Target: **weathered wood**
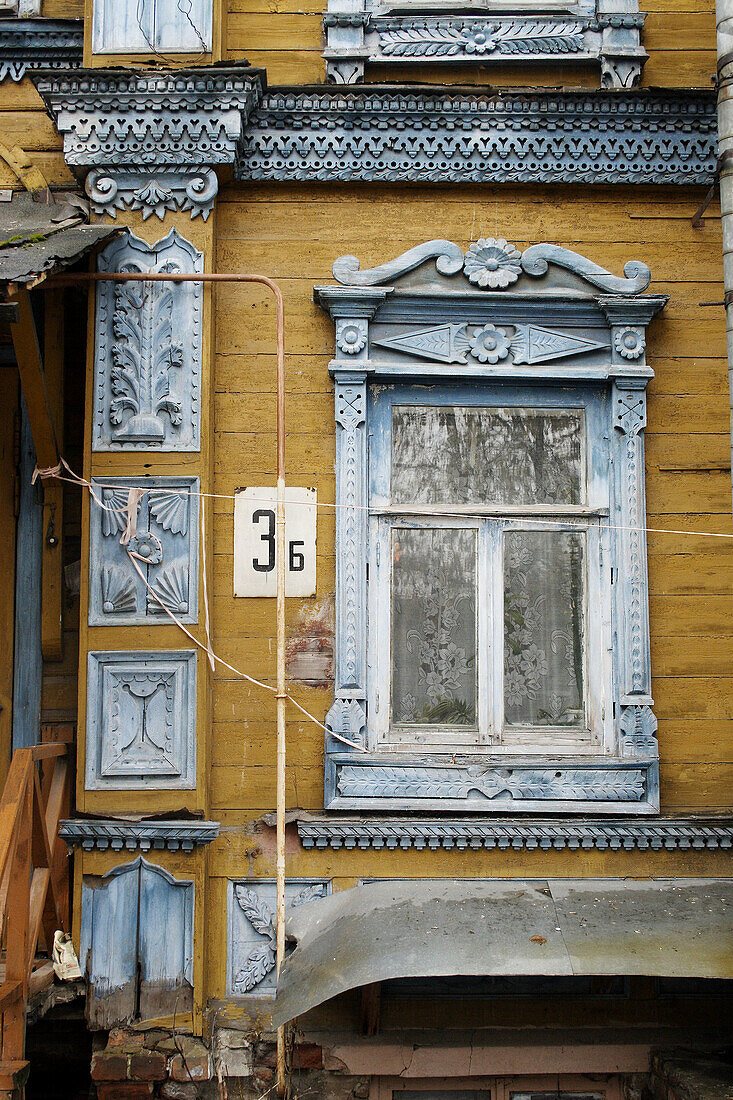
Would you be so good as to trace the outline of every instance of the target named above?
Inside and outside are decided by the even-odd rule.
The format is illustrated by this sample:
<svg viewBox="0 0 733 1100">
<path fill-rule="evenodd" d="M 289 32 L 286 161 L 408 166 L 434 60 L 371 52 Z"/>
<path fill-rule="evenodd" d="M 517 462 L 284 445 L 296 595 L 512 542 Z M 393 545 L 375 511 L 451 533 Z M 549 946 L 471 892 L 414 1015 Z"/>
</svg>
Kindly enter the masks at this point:
<svg viewBox="0 0 733 1100">
<path fill-rule="evenodd" d="M 17 459 L 18 435 L 18 384 L 16 371 L 0 370 L 0 408 L 4 409 L 0 422 L 0 526 L 0 560 L 4 564 L 0 584 L 0 637 L 4 638 L 0 656 L 0 784 L 4 784 L 10 762 L 12 743 L 14 652 L 13 639 L 14 633 L 16 524 Z"/>
<path fill-rule="evenodd" d="M 360 1031 L 362 1035 L 373 1036 L 379 1033 L 380 1027 L 382 982 L 375 982 L 361 988 L 360 1005 Z"/>
<path fill-rule="evenodd" d="M 40 629 L 41 623 L 41 562 L 42 524 L 41 487 L 31 485 L 31 478 L 36 462 L 29 421 L 25 409 L 25 402 L 21 400 L 21 414 L 19 488 L 19 508 L 17 534 L 15 593 L 14 678 L 13 699 L 13 748 L 24 747 L 35 744 L 39 739 L 42 663 Z"/>
<path fill-rule="evenodd" d="M 16 298 L 19 309 L 19 320 L 10 326 L 14 348 L 38 462 L 42 466 L 54 466 L 58 461 L 58 447 L 55 427 L 33 311 L 29 292 L 23 287 L 17 291 Z"/>
<path fill-rule="evenodd" d="M 60 661 L 63 657 L 63 599 L 64 595 L 63 568 L 64 488 L 62 483 L 49 480 L 44 483 L 44 502 L 42 556 L 42 608 L 41 637 L 43 658 L 48 661 Z M 44 295 L 44 374 L 52 421 L 56 439 L 63 441 L 64 340 L 64 310 L 63 291 L 50 291 Z"/>
</svg>

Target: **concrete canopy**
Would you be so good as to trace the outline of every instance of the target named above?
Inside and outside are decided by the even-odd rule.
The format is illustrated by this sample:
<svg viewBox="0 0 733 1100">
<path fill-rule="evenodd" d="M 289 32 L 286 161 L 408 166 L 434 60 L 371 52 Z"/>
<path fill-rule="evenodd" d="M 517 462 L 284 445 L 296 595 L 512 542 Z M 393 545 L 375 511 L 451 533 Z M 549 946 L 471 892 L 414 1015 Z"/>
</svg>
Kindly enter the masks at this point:
<svg viewBox="0 0 733 1100">
<path fill-rule="evenodd" d="M 272 1022 L 277 1026 L 347 990 L 375 982 L 404 977 L 543 975 L 628 975 L 733 978 L 733 879 L 566 879 L 510 880 L 435 879 L 370 883 L 339 892 L 288 912 L 285 935 L 296 945 L 281 969 Z"/>
</svg>

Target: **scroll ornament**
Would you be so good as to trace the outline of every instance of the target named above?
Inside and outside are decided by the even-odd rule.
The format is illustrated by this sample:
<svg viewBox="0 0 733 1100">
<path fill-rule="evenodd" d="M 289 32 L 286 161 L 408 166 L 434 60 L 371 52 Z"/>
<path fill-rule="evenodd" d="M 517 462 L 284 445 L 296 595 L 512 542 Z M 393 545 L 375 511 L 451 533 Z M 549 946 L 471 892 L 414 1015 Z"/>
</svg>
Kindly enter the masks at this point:
<svg viewBox="0 0 733 1100">
<path fill-rule="evenodd" d="M 452 276 L 462 271 L 469 282 L 480 290 L 501 292 L 516 283 L 523 274 L 537 279 L 546 275 L 551 264 L 575 274 L 590 285 L 610 294 L 630 296 L 643 292 L 651 281 L 650 268 L 642 262 L 631 260 L 624 265 L 624 277 L 617 276 L 572 250 L 546 243 L 532 245 L 522 253 L 504 238 L 482 238 L 472 243 L 465 254 L 457 245 L 446 240 L 433 240 L 414 247 L 392 261 L 371 269 L 361 270 L 358 258 L 354 256 L 342 256 L 333 264 L 333 275 L 340 284 L 350 286 L 367 286 L 382 285 L 411 271 L 430 259 L 434 259 L 437 271 L 443 276 Z"/>
</svg>

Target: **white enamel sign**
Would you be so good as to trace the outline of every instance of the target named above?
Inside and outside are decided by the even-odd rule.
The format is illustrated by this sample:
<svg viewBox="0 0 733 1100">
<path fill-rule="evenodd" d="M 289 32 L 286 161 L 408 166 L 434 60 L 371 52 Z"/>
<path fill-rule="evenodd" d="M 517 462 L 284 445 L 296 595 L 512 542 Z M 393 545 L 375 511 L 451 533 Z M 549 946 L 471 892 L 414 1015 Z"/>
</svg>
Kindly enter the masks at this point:
<svg viewBox="0 0 733 1100">
<path fill-rule="evenodd" d="M 275 597 L 277 584 L 276 533 L 276 489 L 272 487 L 250 487 L 236 490 L 234 518 L 234 597 Z M 316 512 L 317 494 L 315 489 L 287 487 L 285 491 L 286 591 L 287 597 L 302 597 L 316 594 Z"/>
</svg>

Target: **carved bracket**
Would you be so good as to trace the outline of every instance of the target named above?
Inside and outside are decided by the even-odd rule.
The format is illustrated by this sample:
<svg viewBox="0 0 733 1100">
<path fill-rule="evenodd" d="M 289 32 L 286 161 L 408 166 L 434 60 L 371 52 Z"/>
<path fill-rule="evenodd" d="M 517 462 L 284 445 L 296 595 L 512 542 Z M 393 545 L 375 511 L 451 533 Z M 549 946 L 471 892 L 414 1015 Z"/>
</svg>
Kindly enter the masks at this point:
<svg viewBox="0 0 733 1100">
<path fill-rule="evenodd" d="M 162 220 L 167 210 L 189 210 L 192 216 L 208 217 L 218 190 L 215 167 L 235 163 L 242 131 L 262 94 L 262 72 L 245 65 L 164 72 L 104 69 L 82 70 L 76 75 L 37 78 L 36 85 L 64 140 L 65 162 L 82 178 L 89 171 L 85 187 L 96 212 L 115 217 L 119 209 L 140 209 L 145 219 L 154 214 Z"/>
</svg>

